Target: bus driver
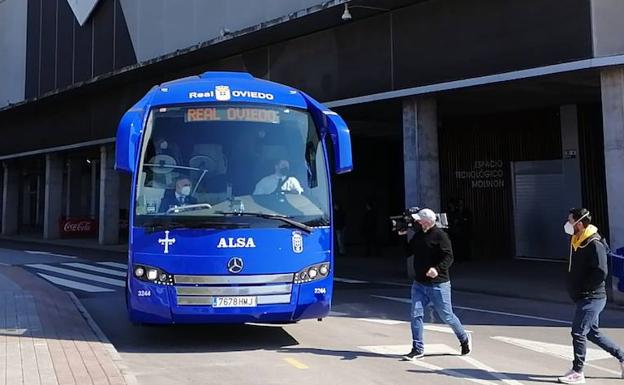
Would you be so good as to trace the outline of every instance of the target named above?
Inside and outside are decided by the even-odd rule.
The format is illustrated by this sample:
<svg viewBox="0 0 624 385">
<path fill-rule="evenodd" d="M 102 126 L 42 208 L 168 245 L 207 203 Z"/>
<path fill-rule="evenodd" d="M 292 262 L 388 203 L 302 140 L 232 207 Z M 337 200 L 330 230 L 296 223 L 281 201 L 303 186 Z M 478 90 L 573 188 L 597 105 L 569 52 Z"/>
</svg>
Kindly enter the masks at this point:
<svg viewBox="0 0 624 385">
<path fill-rule="evenodd" d="M 275 170 L 274 174 L 269 175 L 261 179 L 256 185 L 253 194 L 256 195 L 264 195 L 273 193 L 279 190 L 286 192 L 301 194 L 303 190 L 299 181 L 293 176 L 289 176 L 290 165 L 287 160 L 282 159 L 275 163 Z"/>
</svg>

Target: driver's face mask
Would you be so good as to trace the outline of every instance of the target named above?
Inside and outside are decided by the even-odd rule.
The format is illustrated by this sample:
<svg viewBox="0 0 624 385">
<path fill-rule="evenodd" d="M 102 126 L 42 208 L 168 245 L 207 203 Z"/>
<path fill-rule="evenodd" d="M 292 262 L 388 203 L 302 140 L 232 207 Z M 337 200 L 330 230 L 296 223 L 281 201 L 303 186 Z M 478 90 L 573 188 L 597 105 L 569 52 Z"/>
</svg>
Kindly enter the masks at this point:
<svg viewBox="0 0 624 385">
<path fill-rule="evenodd" d="M 191 186 L 187 185 L 186 185 L 182 187 L 180 193 L 185 196 L 186 196 L 190 195 L 191 191 Z"/>
<path fill-rule="evenodd" d="M 566 234 L 570 235 L 574 235 L 575 233 L 575 226 L 582 220 L 589 215 L 589 211 L 580 218 L 580 219 L 573 223 L 570 223 L 570 221 L 566 221 L 566 222 L 564 225 L 564 230 Z"/>
</svg>

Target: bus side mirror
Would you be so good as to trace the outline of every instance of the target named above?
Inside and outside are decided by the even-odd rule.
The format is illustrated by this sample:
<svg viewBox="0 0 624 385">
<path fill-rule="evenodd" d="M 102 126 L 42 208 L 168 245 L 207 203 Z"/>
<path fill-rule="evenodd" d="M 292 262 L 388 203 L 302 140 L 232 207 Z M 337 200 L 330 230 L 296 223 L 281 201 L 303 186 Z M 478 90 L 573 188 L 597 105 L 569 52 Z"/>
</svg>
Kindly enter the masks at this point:
<svg viewBox="0 0 624 385">
<path fill-rule="evenodd" d="M 144 111 L 141 109 L 135 109 L 133 108 L 124 114 L 118 126 L 116 142 L 116 148 L 115 169 L 125 171 L 131 173 L 135 171 L 137 156 L 137 151 L 144 119 Z"/>
<path fill-rule="evenodd" d="M 332 111 L 330 112 L 325 112 L 327 119 L 328 130 L 332 140 L 334 150 L 335 168 L 335 172 L 338 174 L 349 172 L 353 169 L 352 153 L 350 133 L 346 123 L 339 115 Z"/>
<path fill-rule="evenodd" d="M 328 109 L 324 106 L 305 93 L 300 92 L 306 102 L 309 111 L 315 123 L 321 131 L 320 134 L 329 133 L 333 144 L 335 164 L 334 163 L 335 173 L 340 174 L 350 172 L 353 167 L 351 142 L 349 129 L 343 119 L 336 113 Z"/>
</svg>

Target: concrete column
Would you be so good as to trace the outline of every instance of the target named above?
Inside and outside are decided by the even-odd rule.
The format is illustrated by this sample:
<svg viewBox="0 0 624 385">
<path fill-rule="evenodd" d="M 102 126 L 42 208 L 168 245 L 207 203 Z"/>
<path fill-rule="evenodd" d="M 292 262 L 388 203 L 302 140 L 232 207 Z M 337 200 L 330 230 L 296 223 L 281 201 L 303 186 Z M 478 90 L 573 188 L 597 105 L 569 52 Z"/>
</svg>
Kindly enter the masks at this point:
<svg viewBox="0 0 624 385">
<path fill-rule="evenodd" d="M 18 229 L 18 210 L 19 188 L 19 171 L 15 163 L 3 162 L 3 179 L 2 224 L 2 235 L 12 235 L 17 233 Z"/>
<path fill-rule="evenodd" d="M 101 146 L 100 151 L 100 192 L 99 229 L 99 235 L 98 239 L 100 244 L 115 244 L 119 243 L 119 178 L 117 173 L 114 169 L 114 148 L 111 146 Z"/>
<path fill-rule="evenodd" d="M 566 105 L 560 107 L 560 115 L 563 159 L 562 163 L 563 169 L 564 187 L 566 194 L 561 198 L 563 199 L 562 206 L 568 208 L 582 206 L 581 176 L 580 167 L 578 129 L 577 105 Z M 567 217 L 567 212 L 562 212 L 563 217 Z"/>
<path fill-rule="evenodd" d="M 75 217 L 83 215 L 81 201 L 82 203 L 81 178 L 81 166 L 80 159 L 69 159 L 67 162 L 67 174 L 66 197 L 66 211 L 65 215 L 68 217 Z"/>
<path fill-rule="evenodd" d="M 609 239 L 611 248 L 615 250 L 624 246 L 624 200 L 621 195 L 624 190 L 624 67 L 607 68 L 601 72 L 601 85 L 602 107 L 604 139 L 605 167 L 609 222 Z M 613 284 L 615 302 L 624 303 L 624 294 L 616 289 L 622 277 L 614 277 Z"/>
<path fill-rule="evenodd" d="M 62 213 L 63 171 L 63 161 L 61 156 L 57 154 L 46 154 L 45 174 L 44 223 L 43 235 L 45 239 L 57 239 L 60 235 L 58 221 Z"/>
<path fill-rule="evenodd" d="M 97 170 L 98 162 L 95 160 L 91 160 L 91 185 L 90 192 L 91 190 L 90 205 L 90 218 L 95 219 L 97 215 L 97 187 L 98 189 L 97 182 Z"/>
<path fill-rule="evenodd" d="M 437 105 L 435 99 L 430 97 L 422 97 L 420 98 L 406 98 L 403 102 L 403 142 L 404 150 L 405 202 L 407 207 L 413 206 L 428 207 L 437 212 L 441 207 L 440 184 L 440 177 L 438 149 Z"/>
<path fill-rule="evenodd" d="M 36 225 L 41 225 L 42 221 L 41 214 L 41 188 L 42 182 L 41 184 L 42 177 L 39 173 L 37 176 L 36 187 Z"/>
<path fill-rule="evenodd" d="M 24 178 L 22 181 L 23 190 L 22 191 L 22 219 L 21 223 L 24 225 L 32 225 L 31 218 L 32 207 L 31 202 L 31 182 L 30 178 Z"/>
</svg>

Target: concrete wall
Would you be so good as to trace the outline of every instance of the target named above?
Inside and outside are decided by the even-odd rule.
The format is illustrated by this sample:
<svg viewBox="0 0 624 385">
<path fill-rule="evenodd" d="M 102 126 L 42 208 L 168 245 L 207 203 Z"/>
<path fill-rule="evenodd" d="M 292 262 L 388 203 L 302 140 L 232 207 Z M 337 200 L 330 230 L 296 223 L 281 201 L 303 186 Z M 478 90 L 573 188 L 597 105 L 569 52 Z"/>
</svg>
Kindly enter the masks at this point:
<svg viewBox="0 0 624 385">
<path fill-rule="evenodd" d="M 0 52 L 4 54 L 10 53 L 9 60 L 5 57 L 0 60 L 0 108 L 12 103 L 18 102 L 24 99 L 24 92 L 26 65 L 26 39 L 27 1 L 23 0 L 6 0 L 0 3 Z"/>
<path fill-rule="evenodd" d="M 122 7 L 136 54 L 139 61 L 144 61 L 221 36 L 221 28 L 234 32 L 271 20 L 287 16 L 292 13 L 325 3 L 320 0 L 218 0 L 203 1 L 154 0 L 121 0 Z"/>
<path fill-rule="evenodd" d="M 598 57 L 603 56 L 619 55 L 624 53 L 624 39 L 621 38 L 624 34 L 624 23 L 621 22 L 624 20 L 624 1 L 618 0 L 592 0 L 591 4 L 592 8 L 592 24 L 594 56 Z"/>
</svg>

